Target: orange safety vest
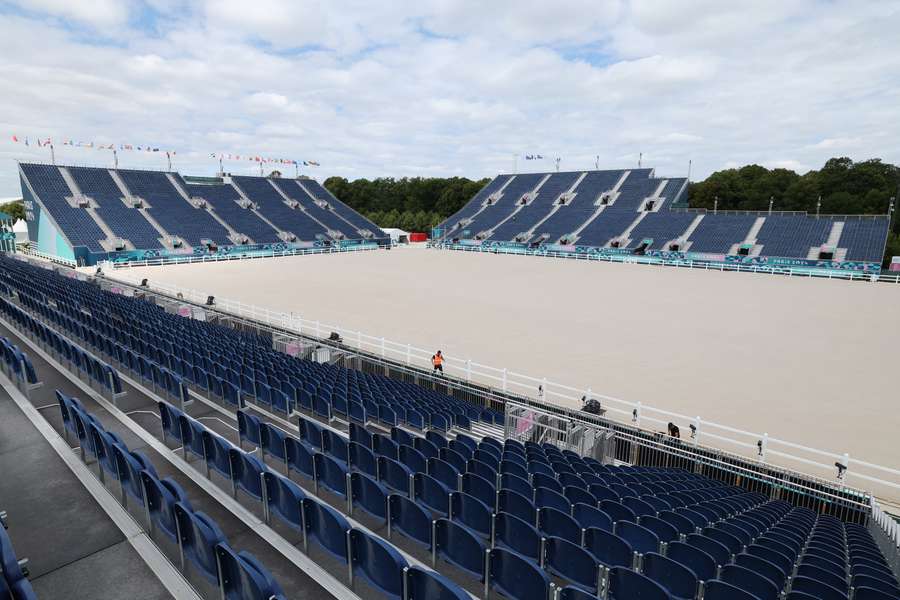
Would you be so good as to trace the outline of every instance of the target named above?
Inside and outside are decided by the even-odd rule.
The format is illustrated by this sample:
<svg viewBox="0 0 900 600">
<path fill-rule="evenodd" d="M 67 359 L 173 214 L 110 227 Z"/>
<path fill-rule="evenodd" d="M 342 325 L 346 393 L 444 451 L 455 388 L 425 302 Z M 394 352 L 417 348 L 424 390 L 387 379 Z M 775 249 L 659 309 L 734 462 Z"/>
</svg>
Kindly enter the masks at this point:
<svg viewBox="0 0 900 600">
<path fill-rule="evenodd" d="M 432 361 L 434 366 L 438 366 L 442 364 L 443 358 L 441 355 L 434 355 Z"/>
</svg>

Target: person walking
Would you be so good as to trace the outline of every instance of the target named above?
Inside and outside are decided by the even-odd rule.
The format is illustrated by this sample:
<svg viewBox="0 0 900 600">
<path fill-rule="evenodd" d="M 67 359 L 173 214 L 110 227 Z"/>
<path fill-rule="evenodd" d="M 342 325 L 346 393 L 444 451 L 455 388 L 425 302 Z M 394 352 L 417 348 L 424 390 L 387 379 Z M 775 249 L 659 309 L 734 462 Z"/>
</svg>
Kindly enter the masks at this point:
<svg viewBox="0 0 900 600">
<path fill-rule="evenodd" d="M 441 371 L 439 372 L 443 375 L 443 368 L 442 364 L 444 359 L 441 350 L 438 350 L 435 355 L 433 355 L 431 359 L 433 367 L 433 372 Z"/>
</svg>

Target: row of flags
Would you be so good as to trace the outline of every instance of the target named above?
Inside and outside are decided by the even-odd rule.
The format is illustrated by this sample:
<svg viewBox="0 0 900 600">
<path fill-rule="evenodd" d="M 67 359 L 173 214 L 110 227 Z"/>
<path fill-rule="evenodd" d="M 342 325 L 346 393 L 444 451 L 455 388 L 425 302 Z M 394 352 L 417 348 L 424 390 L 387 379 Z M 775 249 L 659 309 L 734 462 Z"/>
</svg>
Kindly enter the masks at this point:
<svg viewBox="0 0 900 600">
<path fill-rule="evenodd" d="M 525 155 L 525 159 L 528 160 L 542 160 L 544 156 L 540 155 Z"/>
<path fill-rule="evenodd" d="M 279 158 L 263 157 L 255 155 L 240 155 L 228 153 L 210 153 L 210 158 L 221 160 L 244 160 L 261 163 L 270 163 L 290 165 L 301 166 L 321 166 L 319 162 L 312 160 L 299 160 Z"/>
<path fill-rule="evenodd" d="M 130 144 L 96 144 L 92 141 L 86 142 L 69 139 L 65 139 L 60 142 L 62 146 L 68 146 L 104 150 L 140 151 L 153 152 L 164 152 L 168 155 L 176 155 L 175 151 L 162 150 L 158 147 L 146 146 L 141 145 L 137 146 Z M 38 147 L 52 147 L 54 144 L 52 138 L 34 138 L 34 144 Z M 21 137 L 14 134 L 11 140 L 16 143 L 21 143 L 29 147 L 32 143 L 29 137 Z"/>
<path fill-rule="evenodd" d="M 167 157 L 175 156 L 177 151 L 161 149 L 155 146 L 126 144 L 96 144 L 92 141 L 87 142 L 64 139 L 60 143 L 65 146 L 103 150 L 135 151 L 155 153 L 164 152 Z M 210 158 L 221 160 L 245 160 L 260 163 L 271 163 L 300 166 L 321 166 L 319 162 L 314 160 L 299 160 L 280 158 L 264 157 L 256 155 L 242 155 L 218 152 L 220 153 L 209 153 Z M 13 143 L 19 143 L 29 146 L 33 144 L 39 147 L 48 147 L 53 148 L 53 138 L 21 137 L 13 133 L 12 138 Z"/>
</svg>

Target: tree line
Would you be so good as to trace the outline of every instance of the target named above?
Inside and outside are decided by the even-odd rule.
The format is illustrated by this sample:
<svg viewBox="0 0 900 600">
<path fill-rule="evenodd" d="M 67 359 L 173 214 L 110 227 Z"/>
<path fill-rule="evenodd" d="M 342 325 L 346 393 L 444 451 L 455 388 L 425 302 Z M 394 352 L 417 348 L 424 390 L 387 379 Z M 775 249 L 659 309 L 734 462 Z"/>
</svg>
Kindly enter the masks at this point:
<svg viewBox="0 0 900 600">
<path fill-rule="evenodd" d="M 472 180 L 463 177 L 441 178 L 394 178 L 358 179 L 351 182 L 341 177 L 330 177 L 324 183 L 325 187 L 339 199 L 367 217 L 381 227 L 394 227 L 410 231 L 428 232 L 442 221 L 462 208 L 490 179 Z"/>
<path fill-rule="evenodd" d="M 767 211 L 771 203 L 774 211 L 804 211 L 815 215 L 817 207 L 821 214 L 887 214 L 891 198 L 898 196 L 900 185 L 900 167 L 875 159 L 856 162 L 846 157 L 836 157 L 827 161 L 822 168 L 801 175 L 792 170 L 782 168 L 768 169 L 758 164 L 717 171 L 702 181 L 690 184 L 688 198 L 691 207 L 724 210 Z M 338 198 L 366 216 L 380 226 L 427 232 L 433 227 L 462 208 L 490 179 L 470 180 L 462 177 L 444 178 L 386 178 L 349 180 L 331 176 L 324 185 Z M 900 256 L 900 219 L 894 219 L 886 254 L 885 265 L 894 254 Z"/>
</svg>

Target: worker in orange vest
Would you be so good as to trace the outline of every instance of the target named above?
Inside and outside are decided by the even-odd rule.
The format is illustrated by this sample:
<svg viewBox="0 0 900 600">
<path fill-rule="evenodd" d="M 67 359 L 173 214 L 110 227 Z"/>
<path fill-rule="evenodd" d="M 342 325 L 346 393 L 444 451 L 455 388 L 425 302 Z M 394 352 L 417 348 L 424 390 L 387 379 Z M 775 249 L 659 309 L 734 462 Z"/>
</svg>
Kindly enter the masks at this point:
<svg viewBox="0 0 900 600">
<path fill-rule="evenodd" d="M 436 354 L 432 356 L 432 363 L 434 372 L 439 371 L 443 374 L 443 368 L 442 364 L 444 359 L 440 350 L 438 350 Z"/>
</svg>

